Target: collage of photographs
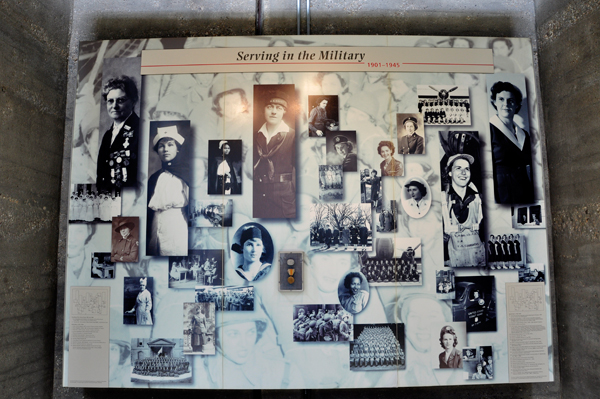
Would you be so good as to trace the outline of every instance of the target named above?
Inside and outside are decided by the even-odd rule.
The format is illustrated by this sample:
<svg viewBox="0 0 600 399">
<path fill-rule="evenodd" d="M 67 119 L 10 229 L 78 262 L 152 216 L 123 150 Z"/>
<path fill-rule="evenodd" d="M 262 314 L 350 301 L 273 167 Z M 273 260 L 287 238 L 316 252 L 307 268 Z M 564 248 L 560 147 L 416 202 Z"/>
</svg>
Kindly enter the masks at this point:
<svg viewBox="0 0 600 399">
<path fill-rule="evenodd" d="M 109 387 L 176 387 L 196 389 L 289 389 L 381 387 L 467 384 L 479 379 L 508 384 L 505 283 L 545 281 L 548 259 L 537 97 L 532 85 L 531 43 L 526 39 L 397 37 L 396 47 L 453 47 L 463 40 L 469 47 L 493 49 L 495 74 L 360 72 L 256 72 L 156 75 L 141 75 L 140 55 L 143 49 L 225 47 L 219 38 L 128 40 L 83 43 L 80 50 L 78 96 L 73 140 L 66 286 L 111 286 Z M 230 39 L 228 46 L 301 46 L 291 37 Z M 344 38 L 315 37 L 314 46 L 349 45 Z M 360 37 L 359 45 L 381 46 L 378 37 Z M 68 356 L 68 316 L 65 320 L 65 360 Z M 510 48 L 506 54 L 499 51 L 498 41 Z"/>
</svg>

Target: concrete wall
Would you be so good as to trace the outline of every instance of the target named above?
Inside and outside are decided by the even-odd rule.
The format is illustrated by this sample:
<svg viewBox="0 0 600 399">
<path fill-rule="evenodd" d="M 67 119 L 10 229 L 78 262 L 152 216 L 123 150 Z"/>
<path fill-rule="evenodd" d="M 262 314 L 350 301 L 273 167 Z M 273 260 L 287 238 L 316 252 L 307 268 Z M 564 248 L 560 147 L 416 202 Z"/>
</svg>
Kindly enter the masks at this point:
<svg viewBox="0 0 600 399">
<path fill-rule="evenodd" d="M 54 312 L 56 301 L 56 274 L 60 192 L 66 93 L 68 48 L 71 0 L 24 0 L 0 2 L 0 148 L 0 307 L 2 311 L 0 315 L 0 397 L 47 397 L 52 389 L 54 341 Z"/>
</svg>

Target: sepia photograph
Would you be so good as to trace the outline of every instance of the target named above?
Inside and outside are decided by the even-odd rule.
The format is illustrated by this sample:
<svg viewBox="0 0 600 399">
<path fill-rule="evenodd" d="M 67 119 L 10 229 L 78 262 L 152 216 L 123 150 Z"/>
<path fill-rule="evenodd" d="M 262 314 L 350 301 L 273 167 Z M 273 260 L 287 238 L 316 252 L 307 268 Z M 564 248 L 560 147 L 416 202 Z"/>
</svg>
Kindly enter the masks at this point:
<svg viewBox="0 0 600 399">
<path fill-rule="evenodd" d="M 417 85 L 418 105 L 419 112 L 423 115 L 424 125 L 458 125 L 471 126 L 471 107 L 468 86 L 444 85 Z"/>
<path fill-rule="evenodd" d="M 195 286 L 195 302 L 210 302 L 215 303 L 216 309 L 218 311 L 254 311 L 254 286 L 228 286 L 224 287 L 208 286 Z"/>
<path fill-rule="evenodd" d="M 204 285 L 219 286 L 223 284 L 223 273 L 224 251 L 219 249 L 212 250 L 190 250 L 188 256 L 169 257 L 169 288 L 186 289 L 194 289 L 196 285 Z"/>
<path fill-rule="evenodd" d="M 436 322 L 431 324 L 431 360 L 434 369 L 446 369 L 450 368 L 459 369 L 463 369 L 462 348 L 467 346 L 467 332 L 465 322 Z"/>
<path fill-rule="evenodd" d="M 326 132 L 326 155 L 327 165 L 342 165 L 344 172 L 357 172 L 357 146 L 356 131 L 338 131 L 336 132 Z"/>
<path fill-rule="evenodd" d="M 242 140 L 208 140 L 208 187 L 207 194 L 229 195 L 242 194 Z"/>
<path fill-rule="evenodd" d="M 183 353 L 189 355 L 215 355 L 215 326 L 216 322 L 215 303 L 211 302 L 189 303 L 184 301 L 183 306 Z"/>
<path fill-rule="evenodd" d="M 193 383 L 192 370 L 192 362 L 190 357 L 184 355 L 184 339 L 180 338 L 131 338 L 131 382 L 140 383 Z"/>
<path fill-rule="evenodd" d="M 344 309 L 338 304 L 315 304 L 307 305 L 302 304 L 298 305 L 293 305 L 293 342 L 347 342 L 353 340 L 353 315 Z"/>
<path fill-rule="evenodd" d="M 243 225 L 237 230 L 233 237 L 233 244 L 231 248 L 230 255 L 231 263 L 239 277 L 247 281 L 255 281 L 260 279 L 267 275 L 272 268 L 272 264 L 274 257 L 274 251 L 273 242 L 271 236 L 264 226 L 260 224 L 251 222 Z"/>
<path fill-rule="evenodd" d="M 524 235 L 512 233 L 513 232 L 498 234 L 498 232 L 493 232 L 489 237 L 487 244 L 488 267 L 491 269 L 519 269 L 524 267 L 526 262 L 526 241 Z"/>
<path fill-rule="evenodd" d="M 113 262 L 124 262 L 137 263 L 139 258 L 139 217 L 113 217 L 112 222 L 111 260 Z"/>
<path fill-rule="evenodd" d="M 432 200 L 431 190 L 428 183 L 423 179 L 419 177 L 412 177 L 407 179 L 401 197 L 401 201 L 404 211 L 411 217 L 417 219 L 421 218 L 427 214 L 431 206 Z"/>
<path fill-rule="evenodd" d="M 497 331 L 496 320 L 496 301 L 495 280 L 495 276 L 455 276 L 456 287 L 455 298 L 452 303 L 452 307 L 453 321 L 459 321 L 466 322 L 466 326 L 467 332 L 492 331 Z"/>
<path fill-rule="evenodd" d="M 382 207 L 383 195 L 381 176 L 378 175 L 378 171 L 374 169 L 365 169 L 360 171 L 361 185 L 361 203 L 370 203 L 372 208 L 376 210 L 376 212 L 381 212 Z"/>
<path fill-rule="evenodd" d="M 391 176 L 395 177 L 404 175 L 404 164 L 403 155 L 396 154 L 396 149 L 392 141 L 385 140 L 379 142 L 377 149 L 378 154 L 383 158 L 383 160 L 380 165 L 381 176 Z"/>
<path fill-rule="evenodd" d="M 378 221 L 377 228 L 377 232 L 395 232 L 397 229 L 398 214 L 397 201 L 395 200 L 390 200 L 388 206 L 382 206 L 381 210 L 377 212 L 376 220 Z"/>
<path fill-rule="evenodd" d="M 372 231 L 372 223 L 371 206 L 366 204 L 327 203 L 311 204 L 310 217 L 311 222 L 310 229 L 310 243 L 312 251 L 372 251 L 373 242 Z"/>
<path fill-rule="evenodd" d="M 253 124 L 254 128 L 253 151 L 253 217 L 270 219 L 277 218 L 296 218 L 296 137 L 295 128 L 298 111 L 294 85 L 254 85 L 254 115 Z"/>
<path fill-rule="evenodd" d="M 308 118 L 309 132 L 309 137 L 325 137 L 326 133 L 340 130 L 339 129 L 339 120 L 338 99 L 338 95 L 308 95 L 308 104 L 309 114 Z"/>
<path fill-rule="evenodd" d="M 395 370 L 402 370 L 406 368 L 404 324 L 386 323 L 388 324 L 354 324 L 354 340 L 350 342 L 349 353 L 350 371 L 372 371 Z"/>
<path fill-rule="evenodd" d="M 194 227 L 232 227 L 233 205 L 233 200 L 220 197 L 215 197 L 214 199 L 206 200 L 191 200 L 190 203 L 189 209 L 191 225 Z"/>
<path fill-rule="evenodd" d="M 369 284 L 365 276 L 360 271 L 354 270 L 346 273 L 340 280 L 338 287 L 338 296 L 340 303 L 345 310 L 353 314 L 361 313 L 367 305 L 370 296 L 369 291 L 370 291 Z"/>
<path fill-rule="evenodd" d="M 454 270 L 436 270 L 436 295 L 437 299 L 442 300 L 454 300 L 456 296 L 455 274 Z"/>
<path fill-rule="evenodd" d="M 152 277 L 124 277 L 123 295 L 124 305 L 123 324 L 131 324 L 148 326 L 153 325 L 153 294 L 154 282 Z"/>
<path fill-rule="evenodd" d="M 421 114 L 408 114 L 400 113 L 396 115 L 396 122 L 398 146 L 398 154 L 408 155 L 409 154 L 425 154 L 425 138 L 423 120 Z"/>
<path fill-rule="evenodd" d="M 477 380 L 494 379 L 493 361 L 493 351 L 492 346 L 479 346 L 477 347 L 473 347 L 463 348 L 463 369 L 464 379 L 468 380 L 469 379 Z"/>
<path fill-rule="evenodd" d="M 148 168 L 149 175 L 147 193 L 148 206 L 147 211 L 146 255 L 153 256 L 186 256 L 188 251 L 188 225 L 189 185 L 192 177 L 190 164 L 191 150 L 193 146 L 189 121 L 151 121 L 150 126 L 150 134 Z"/>
<path fill-rule="evenodd" d="M 343 186 L 343 170 L 342 165 L 319 165 L 319 199 L 325 201 L 337 200 L 338 201 L 343 200 L 344 193 Z"/>
<path fill-rule="evenodd" d="M 121 190 L 115 187 L 110 193 L 109 191 L 99 192 L 97 188 L 96 184 L 71 184 L 71 193 L 69 205 L 69 223 L 98 223 L 105 222 L 110 223 L 113 217 L 121 216 Z"/>
<path fill-rule="evenodd" d="M 111 252 L 94 252 L 91 257 L 92 261 L 91 266 L 91 277 L 101 279 L 111 279 L 115 278 L 116 267 L 115 263 L 111 261 Z"/>
</svg>

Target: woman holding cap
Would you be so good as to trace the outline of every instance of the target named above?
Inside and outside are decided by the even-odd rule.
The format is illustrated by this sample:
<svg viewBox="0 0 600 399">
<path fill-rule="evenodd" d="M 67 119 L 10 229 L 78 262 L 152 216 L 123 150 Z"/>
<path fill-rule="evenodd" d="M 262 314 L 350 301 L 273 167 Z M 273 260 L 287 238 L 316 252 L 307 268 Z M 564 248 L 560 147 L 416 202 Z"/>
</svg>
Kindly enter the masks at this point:
<svg viewBox="0 0 600 399">
<path fill-rule="evenodd" d="M 406 154 L 424 154 L 424 141 L 422 137 L 415 132 L 418 130 L 418 123 L 416 117 L 410 116 L 404 119 L 403 124 L 406 134 L 400 138 L 399 143 L 399 153 Z"/>
<path fill-rule="evenodd" d="M 162 164 L 161 169 L 154 173 L 148 180 L 148 214 L 147 255 L 162 256 L 186 256 L 188 251 L 188 233 L 187 210 L 189 198 L 189 190 L 187 174 L 190 168 L 185 164 L 181 153 L 185 140 L 179 133 L 176 125 L 157 128 L 157 133 L 153 140 L 154 149 L 158 154 Z"/>
<path fill-rule="evenodd" d="M 259 279 L 268 273 L 271 268 L 271 264 L 265 261 L 267 255 L 261 231 L 257 226 L 250 225 L 243 227 L 240 239 L 240 244 L 235 243 L 232 247 L 233 251 L 243 255 L 243 264 L 236 268 L 236 272 L 243 278 L 248 281 L 254 281 Z"/>
</svg>

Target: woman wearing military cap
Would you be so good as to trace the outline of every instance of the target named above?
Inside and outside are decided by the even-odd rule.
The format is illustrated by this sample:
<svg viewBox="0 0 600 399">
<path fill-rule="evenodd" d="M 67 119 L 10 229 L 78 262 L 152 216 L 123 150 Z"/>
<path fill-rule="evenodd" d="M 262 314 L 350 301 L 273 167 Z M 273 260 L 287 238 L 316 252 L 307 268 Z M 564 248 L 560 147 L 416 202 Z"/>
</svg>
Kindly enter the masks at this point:
<svg viewBox="0 0 600 399">
<path fill-rule="evenodd" d="M 399 148 L 398 152 L 402 154 L 425 154 L 424 143 L 424 138 L 417 134 L 418 127 L 418 123 L 417 119 L 413 116 L 407 116 L 402 122 L 406 134 L 402 136 L 399 140 Z"/>
<path fill-rule="evenodd" d="M 357 171 L 357 155 L 355 151 L 355 146 L 346 136 L 342 135 L 336 135 L 333 139 L 334 148 L 339 156 L 342 157 L 342 164 L 344 172 L 348 172 Z"/>
<path fill-rule="evenodd" d="M 117 240 L 113 239 L 111 255 L 111 262 L 138 262 L 139 243 L 138 239 L 131 234 L 135 228 L 135 224 L 127 219 L 121 222 L 114 230 L 117 233 L 121 235 L 121 238 Z"/>
</svg>

